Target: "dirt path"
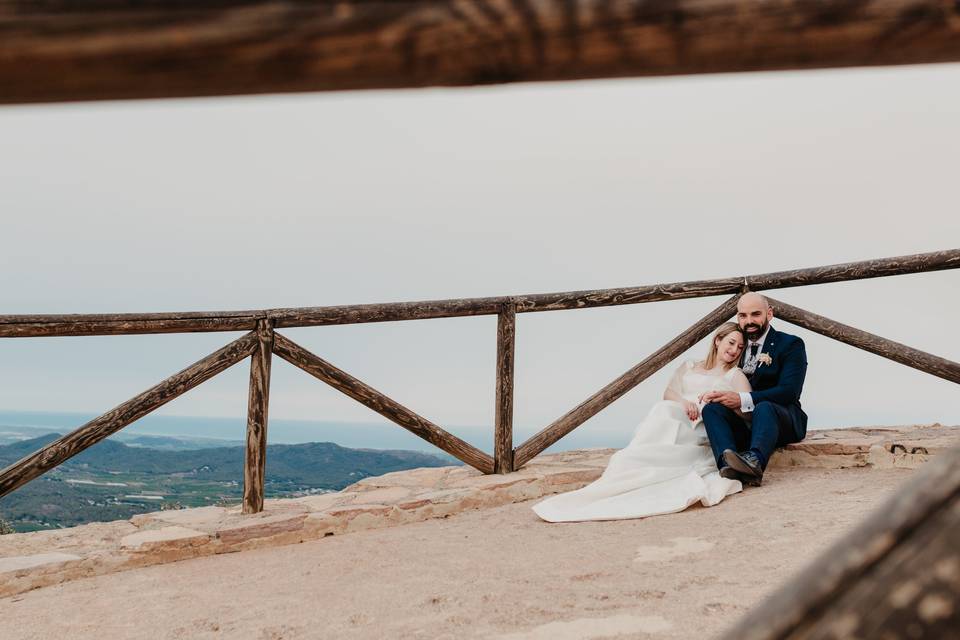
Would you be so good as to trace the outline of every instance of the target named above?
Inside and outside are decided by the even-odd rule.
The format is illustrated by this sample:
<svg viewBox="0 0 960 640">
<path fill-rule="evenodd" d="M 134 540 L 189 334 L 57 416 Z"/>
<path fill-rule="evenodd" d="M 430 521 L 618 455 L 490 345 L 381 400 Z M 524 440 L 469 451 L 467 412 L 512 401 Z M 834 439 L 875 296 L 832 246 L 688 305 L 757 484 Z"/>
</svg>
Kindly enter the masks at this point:
<svg viewBox="0 0 960 640">
<path fill-rule="evenodd" d="M 583 638 L 707 638 L 715 636 L 843 534 L 910 475 L 911 471 L 858 469 L 838 470 L 793 469 L 770 471 L 762 488 L 750 489 L 710 509 L 696 507 L 679 514 L 632 521 L 552 525 L 541 522 L 530 510 L 531 502 L 463 513 L 449 518 L 351 534 L 295 545 L 197 559 L 81 580 L 0 600 L 0 636 L 5 639 L 96 638 L 101 640 L 147 638 L 305 639 L 309 638 L 495 638 L 499 640 Z"/>
</svg>

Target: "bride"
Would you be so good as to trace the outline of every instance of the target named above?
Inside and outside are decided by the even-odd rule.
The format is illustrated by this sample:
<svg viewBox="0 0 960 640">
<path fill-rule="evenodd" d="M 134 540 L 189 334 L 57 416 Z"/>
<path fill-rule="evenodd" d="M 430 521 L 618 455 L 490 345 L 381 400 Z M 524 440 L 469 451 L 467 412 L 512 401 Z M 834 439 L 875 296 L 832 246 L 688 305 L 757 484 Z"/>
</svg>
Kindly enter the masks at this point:
<svg viewBox="0 0 960 640">
<path fill-rule="evenodd" d="M 714 506 L 726 496 L 742 491 L 741 481 L 721 477 L 711 450 L 698 403 L 699 396 L 708 391 L 750 391 L 749 383 L 737 364 L 744 346 L 743 336 L 737 323 L 727 322 L 716 331 L 706 361 L 686 361 L 674 374 L 664 394 L 664 400 L 654 405 L 645 419 L 640 423 L 627 447 L 614 453 L 601 477 L 591 484 L 578 490 L 550 497 L 532 507 L 539 517 L 550 522 L 627 519 L 677 512 L 700 500 L 704 506 Z"/>
</svg>

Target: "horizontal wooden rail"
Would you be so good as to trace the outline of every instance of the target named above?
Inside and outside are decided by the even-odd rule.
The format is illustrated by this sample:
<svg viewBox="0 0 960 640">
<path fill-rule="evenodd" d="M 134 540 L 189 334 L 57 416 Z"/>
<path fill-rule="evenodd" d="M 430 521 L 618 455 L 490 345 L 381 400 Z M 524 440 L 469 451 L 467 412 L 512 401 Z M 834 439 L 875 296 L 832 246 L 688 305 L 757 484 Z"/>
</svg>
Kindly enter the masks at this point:
<svg viewBox="0 0 960 640">
<path fill-rule="evenodd" d="M 424 418 L 276 332 L 272 349 L 277 355 L 418 436 L 484 473 L 489 474 L 494 472 L 494 459 L 490 456 Z"/>
<path fill-rule="evenodd" d="M 960 384 L 960 363 L 936 356 L 815 314 L 768 297 L 776 316 L 786 321 L 809 330 L 919 370 L 955 383 Z"/>
<path fill-rule="evenodd" d="M 0 337 L 70 336 L 254 330 L 258 319 L 271 319 L 277 328 L 351 324 L 499 314 L 506 303 L 515 305 L 516 313 L 526 313 L 603 307 L 712 296 L 737 294 L 745 287 L 757 291 L 953 269 L 960 268 L 960 248 L 935 252 L 730 278 L 597 290 L 465 299 L 262 310 L 258 311 L 43 315 L 0 315 Z"/>
<path fill-rule="evenodd" d="M 723 637 L 727 640 L 794 640 L 820 638 L 956 638 L 960 625 L 960 495 L 960 448 L 953 448 L 928 462 L 893 497 L 795 578 L 746 615 Z"/>
<path fill-rule="evenodd" d="M 109 436 L 126 426 L 228 368 L 253 353 L 258 347 L 258 338 L 255 332 L 242 337 L 133 398 L 18 461 L 0 472 L 0 498 Z"/>
<path fill-rule="evenodd" d="M 103 314 L 79 315 L 73 320 L 70 315 L 60 316 L 51 316 L 50 320 L 38 320 L 30 322 L 0 322 L 0 338 L 23 337 L 95 336 L 182 333 L 245 331 L 254 330 L 259 319 L 263 319 L 263 315 L 242 317 L 206 318 L 189 317 L 193 314 L 183 314 L 183 317 L 158 320 L 140 320 L 133 314 L 123 314 L 109 315 Z M 122 319 L 122 315 L 132 315 L 131 319 Z"/>
<path fill-rule="evenodd" d="M 859 1 L 775 0 L 514 0 L 507 2 L 428 0 L 287 0 L 194 0 L 174 3 L 95 0 L 67 4 L 0 0 L 0 103 L 19 103 L 467 85 L 536 81 L 960 61 L 960 21 L 955 3 L 941 0 L 863 0 Z"/>
<path fill-rule="evenodd" d="M 514 468 L 519 468 L 581 424 L 619 398 L 709 334 L 735 313 L 738 296 L 734 296 L 726 301 L 695 324 L 647 358 L 561 417 L 530 438 L 516 449 L 514 456 Z"/>
</svg>

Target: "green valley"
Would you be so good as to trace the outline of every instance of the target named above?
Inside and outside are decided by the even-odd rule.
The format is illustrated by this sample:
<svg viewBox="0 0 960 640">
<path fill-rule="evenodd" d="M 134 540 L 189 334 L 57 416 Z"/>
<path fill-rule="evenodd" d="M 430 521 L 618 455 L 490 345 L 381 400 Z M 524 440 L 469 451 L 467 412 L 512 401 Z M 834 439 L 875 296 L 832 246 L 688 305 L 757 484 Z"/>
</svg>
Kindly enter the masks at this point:
<svg viewBox="0 0 960 640">
<path fill-rule="evenodd" d="M 79 454 L 52 471 L 0 499 L 0 517 L 18 531 L 42 530 L 94 522 L 128 518 L 135 514 L 164 509 L 238 503 L 242 495 L 244 447 L 236 446 L 185 450 L 157 449 L 128 445 L 108 439 Z M 265 491 L 267 497 L 290 497 L 338 490 L 363 478 L 406 469 L 461 464 L 450 457 L 403 450 L 350 449 L 331 443 L 268 445 Z M 0 469 L 58 438 L 58 433 L 0 446 Z"/>
</svg>

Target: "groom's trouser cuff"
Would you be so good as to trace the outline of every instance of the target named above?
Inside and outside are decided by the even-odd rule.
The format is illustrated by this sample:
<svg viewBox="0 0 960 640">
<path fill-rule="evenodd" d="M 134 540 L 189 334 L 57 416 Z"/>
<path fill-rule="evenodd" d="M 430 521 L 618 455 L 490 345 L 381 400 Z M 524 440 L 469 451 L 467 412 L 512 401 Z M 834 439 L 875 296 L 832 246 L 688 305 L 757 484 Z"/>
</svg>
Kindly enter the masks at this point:
<svg viewBox="0 0 960 640">
<path fill-rule="evenodd" d="M 777 447 L 796 441 L 795 431 L 791 416 L 785 407 L 768 401 L 764 401 L 757 404 L 753 412 L 750 445 L 751 450 L 757 454 L 763 468 L 766 468 L 770 458 Z"/>
<path fill-rule="evenodd" d="M 751 441 L 750 431 L 742 418 L 733 411 L 718 403 L 710 403 L 705 405 L 702 412 L 705 428 L 718 468 L 725 466 L 722 455 L 725 450 L 743 451 Z"/>
</svg>

